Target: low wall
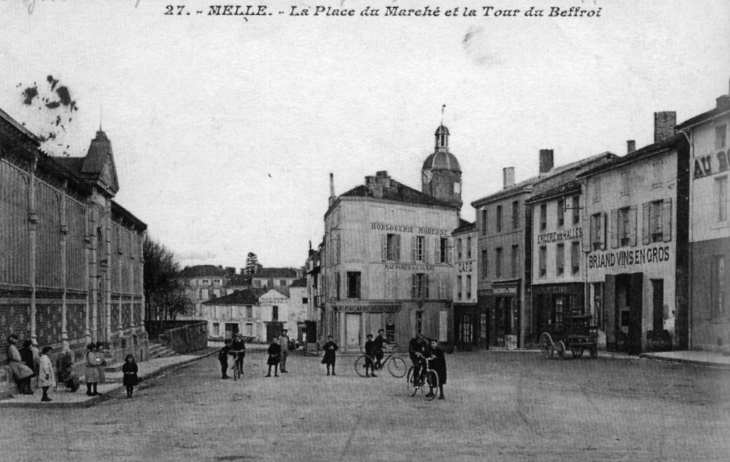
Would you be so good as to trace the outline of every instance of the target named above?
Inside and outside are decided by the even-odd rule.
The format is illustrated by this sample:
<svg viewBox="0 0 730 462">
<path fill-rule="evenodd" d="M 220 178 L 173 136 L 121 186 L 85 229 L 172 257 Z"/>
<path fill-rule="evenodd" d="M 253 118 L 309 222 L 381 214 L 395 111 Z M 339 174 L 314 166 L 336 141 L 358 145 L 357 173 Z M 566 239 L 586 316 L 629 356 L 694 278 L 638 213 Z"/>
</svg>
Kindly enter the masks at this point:
<svg viewBox="0 0 730 462">
<path fill-rule="evenodd" d="M 145 324 L 150 340 L 159 342 L 178 353 L 182 354 L 201 349 L 207 346 L 207 321 L 147 321 Z"/>
</svg>

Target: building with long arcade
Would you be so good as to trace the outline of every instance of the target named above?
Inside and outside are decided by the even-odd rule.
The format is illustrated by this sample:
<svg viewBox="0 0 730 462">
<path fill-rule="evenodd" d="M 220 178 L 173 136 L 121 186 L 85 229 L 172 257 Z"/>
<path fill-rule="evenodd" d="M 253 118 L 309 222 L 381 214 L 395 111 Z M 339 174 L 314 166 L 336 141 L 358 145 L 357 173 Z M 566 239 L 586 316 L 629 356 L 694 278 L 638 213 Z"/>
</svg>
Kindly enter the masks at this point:
<svg viewBox="0 0 730 462">
<path fill-rule="evenodd" d="M 317 330 L 321 340 L 332 334 L 344 351 L 359 351 L 366 340 L 366 335 L 384 329 L 388 340 L 402 350 L 407 348 L 408 340 L 418 333 L 446 342 L 453 341 L 452 322 L 452 277 L 451 234 L 459 225 L 459 211 L 461 207 L 461 169 L 456 158 L 449 150 L 449 131 L 442 125 L 437 129 L 435 150 L 425 161 L 422 170 L 422 191 L 415 190 L 391 178 L 385 170 L 365 178 L 365 184 L 356 187 L 339 196 L 335 196 L 333 186 L 328 210 L 325 215 L 325 246 L 327 250 L 324 263 L 325 291 L 324 325 Z"/>
</svg>

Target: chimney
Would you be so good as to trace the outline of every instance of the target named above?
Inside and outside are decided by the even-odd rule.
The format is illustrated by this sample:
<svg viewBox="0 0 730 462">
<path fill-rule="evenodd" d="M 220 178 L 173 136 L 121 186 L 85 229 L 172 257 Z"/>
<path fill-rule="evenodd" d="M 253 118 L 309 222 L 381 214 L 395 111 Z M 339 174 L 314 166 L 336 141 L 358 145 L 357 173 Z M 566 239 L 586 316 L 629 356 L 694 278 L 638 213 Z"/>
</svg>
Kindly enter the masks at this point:
<svg viewBox="0 0 730 462">
<path fill-rule="evenodd" d="M 542 175 L 547 173 L 551 171 L 554 165 L 554 159 L 553 150 L 549 149 L 541 149 L 539 152 L 539 174 Z"/>
<path fill-rule="evenodd" d="M 329 204 L 330 206 L 334 203 L 336 199 L 334 186 L 334 182 L 333 173 L 330 173 L 330 191 Z"/>
<path fill-rule="evenodd" d="M 365 185 L 368 186 L 374 183 L 375 183 L 375 176 L 365 176 Z"/>
<path fill-rule="evenodd" d="M 514 167 L 507 167 L 503 169 L 503 188 L 506 189 L 512 186 L 514 186 L 515 182 L 515 171 Z"/>
<path fill-rule="evenodd" d="M 658 143 L 671 137 L 675 134 L 676 118 L 676 111 L 663 111 L 654 113 L 654 143 Z"/>
<path fill-rule="evenodd" d="M 722 95 L 716 99 L 717 107 L 717 109 L 722 110 L 730 110 L 730 90 L 729 88 L 729 93 L 725 95 Z"/>
<path fill-rule="evenodd" d="M 630 154 L 636 151 L 636 144 L 635 140 L 627 140 L 627 154 Z"/>
</svg>

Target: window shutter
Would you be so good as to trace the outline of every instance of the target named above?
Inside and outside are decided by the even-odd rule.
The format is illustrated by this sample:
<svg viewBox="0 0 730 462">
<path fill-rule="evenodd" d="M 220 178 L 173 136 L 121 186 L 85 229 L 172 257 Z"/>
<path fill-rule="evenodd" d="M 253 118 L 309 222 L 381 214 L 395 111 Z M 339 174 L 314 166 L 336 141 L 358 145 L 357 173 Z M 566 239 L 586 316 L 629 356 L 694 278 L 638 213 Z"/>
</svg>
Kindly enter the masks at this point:
<svg viewBox="0 0 730 462">
<path fill-rule="evenodd" d="M 651 206 L 650 202 L 645 202 L 642 207 L 642 224 L 643 222 L 642 231 L 642 244 L 646 245 L 650 243 L 651 227 Z"/>
<path fill-rule="evenodd" d="M 430 290 L 430 281 L 429 274 L 425 274 L 425 294 L 424 298 L 427 299 L 431 298 L 429 297 L 430 293 L 429 288 Z"/>
<path fill-rule="evenodd" d="M 663 201 L 662 206 L 662 226 L 663 242 L 667 242 L 671 241 L 672 235 L 671 224 L 672 226 L 672 199 L 668 198 Z"/>
<path fill-rule="evenodd" d="M 423 236 L 423 244 L 424 248 L 422 249 L 423 251 L 423 260 L 426 264 L 430 261 L 429 254 L 429 241 L 430 241 L 427 236 Z"/>
<path fill-rule="evenodd" d="M 386 262 L 387 258 L 387 234 L 382 234 L 381 237 L 381 260 Z"/>
<path fill-rule="evenodd" d="M 452 257 L 452 243 L 451 243 L 447 241 L 446 249 L 447 253 L 447 257 L 446 259 L 448 264 L 451 264 L 453 260 Z"/>
<path fill-rule="evenodd" d="M 590 252 L 592 247 L 592 243 L 595 233 L 591 219 L 589 214 L 584 213 L 582 219 L 582 229 L 583 233 L 582 238 L 582 248 L 583 252 Z"/>
<path fill-rule="evenodd" d="M 355 279 L 355 286 L 356 294 L 357 298 L 362 298 L 361 289 L 361 277 L 359 273 Z"/>
<path fill-rule="evenodd" d="M 618 237 L 618 213 L 619 213 L 618 209 L 612 209 L 611 212 L 611 224 L 610 222 L 611 229 L 610 236 L 611 244 L 611 248 L 614 249 L 618 247 L 619 240 Z"/>
<path fill-rule="evenodd" d="M 416 299 L 416 283 L 417 277 L 415 273 L 411 275 L 412 277 L 412 284 L 411 297 L 412 299 Z"/>
<path fill-rule="evenodd" d="M 401 236 L 402 235 L 399 234 L 395 235 L 395 260 L 397 261 L 401 261 Z"/>
<path fill-rule="evenodd" d="M 440 237 L 436 237 L 435 240 L 435 262 L 436 264 L 441 263 L 441 242 Z"/>
<path fill-rule="evenodd" d="M 416 236 L 411 236 L 411 261 L 415 262 L 416 260 Z"/>
<path fill-rule="evenodd" d="M 629 212 L 629 230 L 630 246 L 635 247 L 637 244 L 637 205 L 631 205 Z"/>
<path fill-rule="evenodd" d="M 600 237 L 601 243 L 601 250 L 605 250 L 607 246 L 607 226 L 608 216 L 606 212 L 602 212 L 601 215 L 601 233 Z"/>
</svg>

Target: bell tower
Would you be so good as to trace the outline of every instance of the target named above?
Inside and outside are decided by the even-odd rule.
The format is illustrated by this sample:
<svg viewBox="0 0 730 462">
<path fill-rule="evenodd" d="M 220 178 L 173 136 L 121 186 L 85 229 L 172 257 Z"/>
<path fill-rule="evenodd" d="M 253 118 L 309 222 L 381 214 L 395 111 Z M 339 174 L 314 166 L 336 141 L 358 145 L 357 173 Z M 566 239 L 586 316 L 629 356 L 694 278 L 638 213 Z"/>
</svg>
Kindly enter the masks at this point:
<svg viewBox="0 0 730 462">
<path fill-rule="evenodd" d="M 428 156 L 422 167 L 422 192 L 437 199 L 450 204 L 460 209 L 463 203 L 461 196 L 461 169 L 457 159 L 449 150 L 449 139 L 450 133 L 447 127 L 441 123 L 435 133 L 435 148 L 433 153 Z"/>
</svg>

